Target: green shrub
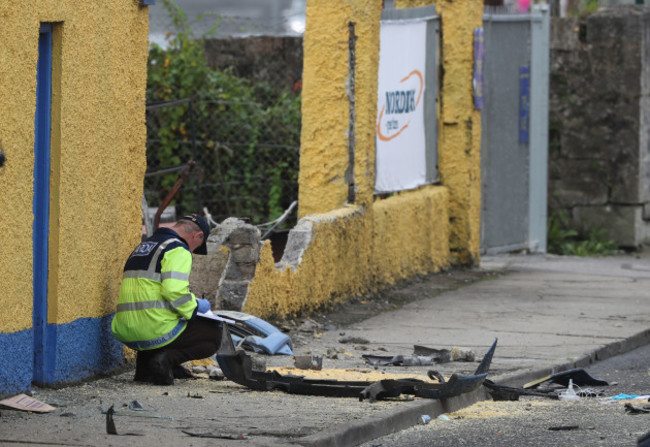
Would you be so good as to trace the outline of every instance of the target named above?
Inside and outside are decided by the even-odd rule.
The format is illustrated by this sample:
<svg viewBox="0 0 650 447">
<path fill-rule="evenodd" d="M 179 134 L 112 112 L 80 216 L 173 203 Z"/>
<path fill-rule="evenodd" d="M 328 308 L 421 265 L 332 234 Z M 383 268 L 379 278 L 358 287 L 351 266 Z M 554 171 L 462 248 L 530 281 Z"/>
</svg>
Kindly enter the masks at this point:
<svg viewBox="0 0 650 447">
<path fill-rule="evenodd" d="M 597 256 L 611 254 L 617 252 L 617 247 L 613 240 L 606 238 L 606 230 L 592 228 L 583 233 L 568 228 L 568 220 L 565 213 L 560 212 L 556 213 L 552 213 L 548 220 L 547 231 L 547 252 L 561 255 L 588 256 Z"/>
<path fill-rule="evenodd" d="M 192 175 L 192 181 L 183 186 L 175 201 L 177 213 L 198 212 L 206 205 L 215 218 L 233 216 L 250 218 L 255 223 L 276 218 L 297 198 L 297 187 L 301 117 L 299 93 L 280 89 L 263 82 L 254 82 L 234 75 L 231 70 L 220 70 L 209 67 L 205 55 L 203 38 L 196 38 L 189 27 L 184 13 L 173 0 L 163 0 L 162 4 L 172 17 L 178 33 L 169 37 L 168 46 L 152 45 L 149 52 L 147 98 L 148 104 L 191 98 L 192 117 L 189 103 L 149 110 L 147 114 L 148 137 L 147 158 L 149 171 L 181 165 L 194 158 L 198 167 Z M 177 173 L 148 179 L 146 185 L 147 198 L 154 203 L 161 202 L 178 177 Z"/>
</svg>

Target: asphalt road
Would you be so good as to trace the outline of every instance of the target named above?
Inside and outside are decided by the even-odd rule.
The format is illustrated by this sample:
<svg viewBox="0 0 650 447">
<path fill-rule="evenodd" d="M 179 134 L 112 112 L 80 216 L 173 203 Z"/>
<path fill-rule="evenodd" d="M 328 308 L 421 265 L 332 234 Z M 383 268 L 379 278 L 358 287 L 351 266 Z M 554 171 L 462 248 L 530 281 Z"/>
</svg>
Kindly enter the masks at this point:
<svg viewBox="0 0 650 447">
<path fill-rule="evenodd" d="M 425 425 L 418 426 L 363 444 L 363 447 L 428 446 L 458 447 L 463 446 L 594 446 L 636 446 L 638 437 L 650 431 L 650 414 L 629 415 L 624 411 L 624 401 L 605 403 L 603 398 L 588 398 L 575 402 L 558 401 L 540 397 L 522 397 L 518 402 L 482 402 L 455 413 L 448 414 L 449 420 L 436 419 Z M 650 344 L 638 349 L 593 365 L 586 369 L 592 376 L 609 382 L 611 386 L 603 387 L 605 397 L 615 396 L 621 393 L 642 395 L 650 393 Z M 635 407 L 641 408 L 649 403 L 632 402 Z"/>
</svg>

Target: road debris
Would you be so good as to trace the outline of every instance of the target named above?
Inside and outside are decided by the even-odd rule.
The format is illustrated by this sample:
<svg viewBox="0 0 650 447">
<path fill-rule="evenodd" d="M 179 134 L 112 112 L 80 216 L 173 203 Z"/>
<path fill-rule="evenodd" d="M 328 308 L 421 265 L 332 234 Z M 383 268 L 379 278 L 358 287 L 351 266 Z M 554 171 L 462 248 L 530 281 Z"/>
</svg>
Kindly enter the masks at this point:
<svg viewBox="0 0 650 447">
<path fill-rule="evenodd" d="M 430 416 L 425 414 L 426 415 L 421 415 L 418 419 L 418 423 L 421 425 L 425 425 L 429 423 L 431 421 L 431 417 Z"/>
<path fill-rule="evenodd" d="M 439 349 L 427 347 L 419 345 L 414 345 L 413 350 L 413 354 L 418 356 L 431 357 L 435 363 L 446 363 L 451 361 L 451 351 L 448 349 Z"/>
<path fill-rule="evenodd" d="M 346 344 L 368 344 L 370 343 L 368 339 L 362 337 L 354 336 L 346 336 L 339 339 L 339 343 Z"/>
<path fill-rule="evenodd" d="M 376 366 L 428 366 L 434 364 L 434 359 L 431 357 L 415 355 L 409 356 L 400 355 L 392 356 L 381 356 L 369 354 L 365 354 L 361 356 L 371 365 Z"/>
<path fill-rule="evenodd" d="M 566 387 L 568 387 L 570 379 L 574 385 L 581 386 L 608 386 L 609 382 L 602 380 L 590 376 L 583 368 L 578 368 L 560 372 L 535 380 L 524 385 L 523 388 L 536 388 L 545 383 L 557 384 Z"/>
<path fill-rule="evenodd" d="M 294 356 L 294 366 L 299 369 L 310 370 L 308 369 L 315 370 L 322 370 L 322 360 L 323 360 L 321 356 L 313 356 L 306 355 L 302 356 Z"/>
<path fill-rule="evenodd" d="M 451 361 L 466 362 L 474 362 L 476 357 L 475 353 L 471 350 L 467 348 L 459 347 L 453 347 L 451 351 Z"/>
<path fill-rule="evenodd" d="M 580 398 L 576 393 L 573 386 L 573 382 L 570 378 L 568 388 L 559 392 L 558 395 L 559 400 L 566 401 L 576 401 L 580 400 Z"/>
<path fill-rule="evenodd" d="M 201 433 L 191 432 L 186 430 L 182 430 L 182 432 L 188 435 L 193 437 L 206 438 L 227 439 L 236 440 L 243 440 L 247 439 L 247 434 L 235 434 L 213 433 L 209 432 L 205 433 Z"/>
<path fill-rule="evenodd" d="M 412 379 L 381 380 L 376 382 L 360 381 L 313 380 L 298 376 L 289 375 L 283 376 L 276 372 L 261 372 L 252 370 L 251 357 L 242 350 L 236 350 L 228 331 L 228 325 L 224 325 L 224 330 L 220 348 L 217 354 L 217 359 L 226 377 L 234 382 L 254 390 L 263 391 L 280 390 L 291 394 L 314 395 L 338 397 L 358 397 L 362 402 L 365 398 L 371 401 L 388 398 L 396 397 L 402 394 L 408 394 L 423 398 L 441 399 L 456 396 L 476 389 L 486 378 L 496 346 L 496 339 L 485 355 L 481 363 L 474 374 L 470 375 L 453 374 L 447 383 L 431 383 L 420 380 Z"/>
<path fill-rule="evenodd" d="M 631 404 L 629 403 L 625 403 L 624 406 L 625 412 L 628 414 L 634 415 L 641 414 L 646 414 L 650 413 L 650 409 L 649 409 L 645 407 L 641 408 L 635 407 Z"/>
<path fill-rule="evenodd" d="M 133 417 L 148 418 L 163 419 L 167 419 L 172 420 L 173 418 L 168 416 L 155 414 L 150 412 L 143 411 L 125 410 L 116 410 L 112 409 L 112 416 L 120 416 Z M 102 410 L 102 414 L 108 414 L 108 410 Z"/>
<path fill-rule="evenodd" d="M 567 431 L 580 429 L 578 425 L 565 425 L 563 426 L 557 426 L 549 427 L 548 430 L 553 431 Z"/>
<path fill-rule="evenodd" d="M 414 350 L 412 355 L 381 356 L 368 354 L 362 356 L 370 365 L 385 366 L 423 366 L 451 362 L 449 361 L 470 362 L 475 361 L 476 356 L 474 352 L 468 348 L 454 347 L 451 350 L 447 349 L 439 349 L 431 348 L 419 345 L 414 345 Z"/>
<path fill-rule="evenodd" d="M 553 399 L 558 399 L 558 395 L 555 390 L 547 389 L 534 390 L 522 388 L 511 387 L 497 384 L 487 379 L 482 383 L 489 391 L 489 393 L 494 401 L 518 401 L 520 396 L 525 395 L 530 396 L 547 397 Z"/>
<path fill-rule="evenodd" d="M 26 395 L 27 394 L 20 394 L 0 401 L 0 407 L 3 407 L 14 410 L 25 411 L 37 413 L 46 413 L 55 411 L 57 409 L 50 405 L 44 403 Z"/>
<path fill-rule="evenodd" d="M 212 311 L 216 316 L 234 321 L 234 324 L 228 325 L 230 336 L 233 342 L 238 348 L 242 348 L 253 352 L 271 355 L 293 355 L 293 343 L 290 337 L 268 322 L 252 315 L 241 312 L 220 310 Z"/>
<path fill-rule="evenodd" d="M 139 401 L 135 400 L 134 400 L 130 402 L 128 406 L 129 409 L 135 411 L 143 411 L 145 410 L 141 403 Z"/>
<path fill-rule="evenodd" d="M 113 417 L 116 413 L 112 404 L 106 412 L 106 430 L 107 434 L 121 436 L 145 436 L 140 433 L 133 433 L 129 432 L 129 433 L 118 434 Z"/>
<path fill-rule="evenodd" d="M 117 435 L 118 434 L 116 428 L 113 418 L 114 411 L 114 407 L 112 404 L 106 412 L 106 430 L 107 434 L 113 435 Z"/>
</svg>

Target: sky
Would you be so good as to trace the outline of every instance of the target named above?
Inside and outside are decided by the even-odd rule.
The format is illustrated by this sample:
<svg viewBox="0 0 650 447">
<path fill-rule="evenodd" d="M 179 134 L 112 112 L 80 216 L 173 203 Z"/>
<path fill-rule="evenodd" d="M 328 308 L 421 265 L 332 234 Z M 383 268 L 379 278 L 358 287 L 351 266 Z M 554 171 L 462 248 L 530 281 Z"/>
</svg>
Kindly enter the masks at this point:
<svg viewBox="0 0 650 447">
<path fill-rule="evenodd" d="M 306 0 L 177 0 L 178 6 L 185 11 L 188 20 L 196 36 L 201 36 L 216 28 L 216 37 L 234 36 L 241 37 L 253 35 L 301 35 L 304 31 L 305 16 L 304 12 Z M 164 45 L 166 31 L 174 32 L 172 21 L 162 1 L 158 0 L 157 4 L 149 7 L 150 19 L 150 42 Z"/>
</svg>

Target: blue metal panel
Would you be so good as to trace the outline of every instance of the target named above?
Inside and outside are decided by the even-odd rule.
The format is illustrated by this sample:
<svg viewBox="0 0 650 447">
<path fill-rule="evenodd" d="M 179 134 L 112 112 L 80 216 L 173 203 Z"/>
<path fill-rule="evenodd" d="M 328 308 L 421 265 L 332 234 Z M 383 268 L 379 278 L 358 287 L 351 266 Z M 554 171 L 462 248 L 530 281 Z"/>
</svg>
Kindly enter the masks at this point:
<svg viewBox="0 0 650 447">
<path fill-rule="evenodd" d="M 37 382 L 46 382 L 53 375 L 55 350 L 55 340 L 48 340 L 46 336 L 47 314 L 48 258 L 50 179 L 50 137 L 52 70 L 52 28 L 50 24 L 41 24 L 38 44 L 37 83 L 35 125 L 34 162 L 33 235 L 33 300 L 34 354 L 34 371 L 33 380 Z"/>
<path fill-rule="evenodd" d="M 530 97 L 530 68 L 527 66 L 521 66 L 519 69 L 519 79 L 520 83 L 519 98 L 519 143 L 529 143 L 529 119 Z"/>
<path fill-rule="evenodd" d="M 484 33 L 484 28 L 474 28 L 474 59 L 473 80 L 474 98 L 475 110 L 481 110 L 484 108 L 484 58 L 485 54 Z"/>
</svg>

